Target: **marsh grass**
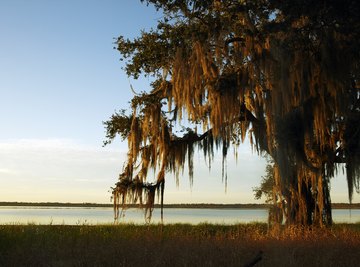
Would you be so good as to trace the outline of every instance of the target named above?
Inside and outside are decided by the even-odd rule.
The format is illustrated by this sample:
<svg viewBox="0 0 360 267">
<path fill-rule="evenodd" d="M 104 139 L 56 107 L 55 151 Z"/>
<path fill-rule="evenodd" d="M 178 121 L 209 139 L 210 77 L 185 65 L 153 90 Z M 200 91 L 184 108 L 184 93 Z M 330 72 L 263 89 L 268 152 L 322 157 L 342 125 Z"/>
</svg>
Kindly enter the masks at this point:
<svg viewBox="0 0 360 267">
<path fill-rule="evenodd" d="M 35 225 L 0 225 L 0 266 L 243 266 L 253 258 L 259 251 L 263 251 L 263 259 L 255 266 L 358 266 L 360 259 L 359 247 L 360 243 L 360 224 L 347 224 L 335 225 L 331 228 L 325 229 L 295 227 L 268 231 L 266 224 L 257 224 L 220 225 L 208 224 L 191 225 L 187 224 L 149 225 L 122 224 L 118 225 Z"/>
</svg>

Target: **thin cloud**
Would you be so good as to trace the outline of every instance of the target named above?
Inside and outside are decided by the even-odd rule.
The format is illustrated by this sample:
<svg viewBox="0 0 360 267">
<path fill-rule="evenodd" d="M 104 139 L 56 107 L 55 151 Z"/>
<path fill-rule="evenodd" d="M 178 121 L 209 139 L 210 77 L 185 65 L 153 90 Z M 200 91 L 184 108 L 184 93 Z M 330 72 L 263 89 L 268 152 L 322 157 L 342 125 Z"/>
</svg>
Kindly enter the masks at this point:
<svg viewBox="0 0 360 267">
<path fill-rule="evenodd" d="M 18 174 L 19 172 L 15 170 L 3 168 L 0 168 L 0 175 L 3 174 L 7 175 L 11 175 Z"/>
<path fill-rule="evenodd" d="M 17 140 L 6 140 L 0 141 L 0 182 L 2 185 L 0 188 L 0 193 L 2 200 L 23 201 L 33 201 L 26 198 L 31 196 L 31 192 L 35 193 L 44 201 L 54 200 L 59 201 L 78 201 L 81 199 L 86 202 L 102 202 L 107 201 L 109 197 L 108 190 L 113 185 L 117 178 L 127 154 L 119 149 L 98 147 L 81 144 L 73 140 L 63 139 L 21 139 Z"/>
</svg>

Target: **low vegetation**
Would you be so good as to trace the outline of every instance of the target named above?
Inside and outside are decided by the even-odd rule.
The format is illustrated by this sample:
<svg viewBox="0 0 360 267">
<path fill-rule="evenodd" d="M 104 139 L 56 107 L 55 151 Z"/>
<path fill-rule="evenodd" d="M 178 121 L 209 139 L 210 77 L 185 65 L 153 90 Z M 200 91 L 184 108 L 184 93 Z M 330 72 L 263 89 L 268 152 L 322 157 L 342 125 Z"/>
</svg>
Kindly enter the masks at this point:
<svg viewBox="0 0 360 267">
<path fill-rule="evenodd" d="M 254 224 L 221 225 L 205 224 L 194 225 L 182 224 L 158 225 L 135 225 L 131 224 L 109 225 L 0 225 L 0 266 L 245 266 L 257 257 L 262 259 L 255 266 L 356 266 L 360 261 L 358 250 L 360 243 L 360 224 L 339 224 L 326 229 L 293 227 L 284 229 L 280 228 L 269 230 L 266 224 Z"/>
</svg>

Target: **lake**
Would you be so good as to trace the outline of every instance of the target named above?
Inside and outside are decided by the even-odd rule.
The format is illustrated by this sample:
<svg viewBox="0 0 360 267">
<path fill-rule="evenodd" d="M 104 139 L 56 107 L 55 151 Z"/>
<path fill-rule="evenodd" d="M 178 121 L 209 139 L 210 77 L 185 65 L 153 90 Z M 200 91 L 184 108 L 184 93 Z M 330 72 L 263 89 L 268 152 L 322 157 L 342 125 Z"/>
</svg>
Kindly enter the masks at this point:
<svg viewBox="0 0 360 267">
<path fill-rule="evenodd" d="M 70 225 L 93 224 L 109 224 L 113 223 L 113 209 L 106 207 L 42 207 L 20 206 L 6 206 L 0 207 L 0 224 L 26 224 L 30 223 L 41 224 L 63 224 Z M 258 222 L 267 222 L 268 209 L 208 209 L 176 208 L 164 208 L 164 223 L 185 223 L 196 224 L 206 222 L 220 224 L 229 224 Z M 360 209 L 333 209 L 333 219 L 335 223 L 353 223 L 360 222 Z M 131 208 L 126 211 L 125 216 L 118 221 L 120 222 L 141 224 L 145 223 L 143 210 Z M 152 223 L 160 223 L 160 209 L 155 209 L 153 214 Z"/>
</svg>

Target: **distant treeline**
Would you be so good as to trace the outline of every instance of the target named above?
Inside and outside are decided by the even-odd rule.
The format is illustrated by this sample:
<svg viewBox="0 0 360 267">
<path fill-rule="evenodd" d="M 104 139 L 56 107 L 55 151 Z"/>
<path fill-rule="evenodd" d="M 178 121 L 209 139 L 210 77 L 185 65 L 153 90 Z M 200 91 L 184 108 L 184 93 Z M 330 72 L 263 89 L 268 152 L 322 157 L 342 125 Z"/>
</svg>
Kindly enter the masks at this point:
<svg viewBox="0 0 360 267">
<path fill-rule="evenodd" d="M 216 204 L 200 203 L 196 204 L 192 203 L 193 204 L 164 204 L 164 208 L 188 208 L 201 209 L 266 209 L 271 206 L 268 204 L 255 204 L 251 203 L 245 204 Z M 25 206 L 48 207 L 113 207 L 113 204 L 99 203 L 72 203 L 50 202 L 0 202 L 0 206 Z M 360 203 L 351 203 L 353 204 L 345 203 L 333 203 L 332 206 L 333 209 L 360 209 Z M 139 205 L 133 204 L 128 204 L 127 207 L 132 208 L 139 207 Z M 156 209 L 161 206 L 159 204 L 155 204 Z"/>
<path fill-rule="evenodd" d="M 110 204 L 92 203 L 77 203 L 49 202 L 0 202 L 0 206 L 24 206 L 43 207 L 111 207 L 114 205 Z"/>
<path fill-rule="evenodd" d="M 212 209 L 236 209 L 240 208 L 257 209 L 267 208 L 270 206 L 266 204 L 213 204 L 202 203 L 198 204 L 164 204 L 164 208 L 199 208 L 203 209 L 207 208 Z M 0 206 L 25 206 L 48 207 L 113 207 L 113 204 L 109 203 L 110 204 L 100 203 L 72 203 L 50 202 L 0 202 Z M 139 207 L 139 204 L 126 204 L 130 208 Z M 156 209 L 160 207 L 159 204 L 155 204 Z"/>
</svg>

